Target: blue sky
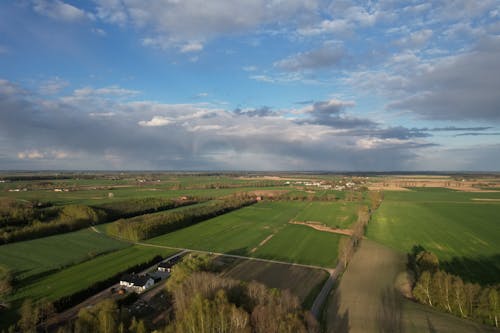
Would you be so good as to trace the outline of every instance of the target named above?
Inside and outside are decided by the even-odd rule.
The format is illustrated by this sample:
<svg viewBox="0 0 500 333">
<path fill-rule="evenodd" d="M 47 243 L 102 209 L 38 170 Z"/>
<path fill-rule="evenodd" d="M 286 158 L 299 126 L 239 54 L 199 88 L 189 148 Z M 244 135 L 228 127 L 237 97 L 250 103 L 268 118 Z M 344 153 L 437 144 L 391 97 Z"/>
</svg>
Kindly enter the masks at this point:
<svg viewBox="0 0 500 333">
<path fill-rule="evenodd" d="M 265 0 L 240 1 L 162 0 L 148 1 L 128 0 L 65 1 L 59 0 L 28 0 L 0 2 L 0 169 L 80 169 L 241 170 L 333 170 L 337 171 L 448 170 L 500 171 L 500 3 L 496 1 L 375 1 Z"/>
</svg>

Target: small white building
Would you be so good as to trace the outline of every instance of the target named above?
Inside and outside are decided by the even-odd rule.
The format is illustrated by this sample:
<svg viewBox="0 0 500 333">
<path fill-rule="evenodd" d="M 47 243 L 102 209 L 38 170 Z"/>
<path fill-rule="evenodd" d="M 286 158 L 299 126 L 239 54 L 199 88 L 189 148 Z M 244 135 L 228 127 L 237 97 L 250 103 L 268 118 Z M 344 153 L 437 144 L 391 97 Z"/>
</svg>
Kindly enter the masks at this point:
<svg viewBox="0 0 500 333">
<path fill-rule="evenodd" d="M 125 288 L 131 289 L 136 292 L 139 293 L 143 292 L 149 288 L 154 285 L 154 281 L 151 277 L 147 275 L 125 274 L 120 280 L 120 286 L 127 287 Z"/>
</svg>

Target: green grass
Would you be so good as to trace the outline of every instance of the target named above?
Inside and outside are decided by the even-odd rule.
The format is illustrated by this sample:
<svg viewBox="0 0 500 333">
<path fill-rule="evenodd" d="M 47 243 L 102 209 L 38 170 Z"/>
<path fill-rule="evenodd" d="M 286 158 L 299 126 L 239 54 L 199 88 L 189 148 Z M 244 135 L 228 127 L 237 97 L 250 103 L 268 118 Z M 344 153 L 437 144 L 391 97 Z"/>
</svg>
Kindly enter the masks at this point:
<svg viewBox="0 0 500 333">
<path fill-rule="evenodd" d="M 300 225 L 287 225 L 254 253 L 251 255 L 258 257 L 289 262 L 321 266 L 324 267 L 335 267 L 338 251 L 338 244 L 341 237 L 340 235 L 315 230 L 309 227 Z"/>
<path fill-rule="evenodd" d="M 409 252 L 414 245 L 420 245 L 437 255 L 442 263 L 442 267 L 451 272 L 460 275 L 466 280 L 485 283 L 499 282 L 500 270 L 500 213 L 500 204 L 492 202 L 471 201 L 480 193 L 471 193 L 441 192 L 449 195 L 436 202 L 423 201 L 419 195 L 415 202 L 401 200 L 401 192 L 396 195 L 391 195 L 385 199 L 368 226 L 368 237 L 387 245 L 401 252 Z M 427 194 L 432 198 L 438 192 L 417 192 Z"/>
<path fill-rule="evenodd" d="M 150 239 L 147 243 L 162 245 L 166 245 L 218 252 L 245 254 L 260 243 L 264 239 L 281 228 L 301 210 L 307 204 L 302 202 L 293 203 L 285 202 L 267 202 L 250 206 L 197 224 L 165 235 Z"/>
<path fill-rule="evenodd" d="M 151 239 L 146 242 L 153 244 L 202 250 L 278 259 L 286 261 L 326 266 L 330 267 L 335 263 L 339 236 L 316 231 L 310 228 L 287 224 L 292 220 L 309 204 L 305 202 L 264 202 L 235 211 L 180 230 Z M 274 236 L 266 243 L 261 246 L 258 245 L 271 235 Z M 285 236 L 280 236 L 283 231 Z"/>
<path fill-rule="evenodd" d="M 70 295 L 91 286 L 97 282 L 103 281 L 133 266 L 149 261 L 157 255 L 161 255 L 165 257 L 173 254 L 177 251 L 136 245 L 107 254 L 102 255 L 87 261 L 47 275 L 23 287 L 18 288 L 7 300 L 11 304 L 11 308 L 0 314 L 0 329 L 6 328 L 11 324 L 18 320 L 17 310 L 21 305 L 24 299 L 29 298 L 35 300 L 45 299 L 49 301 L 54 301 L 62 297 Z"/>
<path fill-rule="evenodd" d="M 348 228 L 352 223 L 356 221 L 359 204 L 348 202 L 312 202 L 296 216 L 295 221 L 314 221 L 323 223 L 331 227 Z"/>
<path fill-rule="evenodd" d="M 95 283 L 106 279 L 133 266 L 150 260 L 157 255 L 167 256 L 177 252 L 172 250 L 135 245 L 112 253 L 103 255 L 91 260 L 70 267 L 44 277 L 29 285 L 17 290 L 11 298 L 11 300 L 16 300 L 28 297 L 36 300 L 43 298 L 50 300 L 55 300 L 63 296 L 66 296 L 90 286 Z"/>
<path fill-rule="evenodd" d="M 12 270 L 15 274 L 17 279 L 22 283 L 24 279 L 28 279 L 41 274 L 45 272 L 64 267 L 90 259 L 100 254 L 120 249 L 131 245 L 130 244 L 109 238 L 88 229 L 84 229 L 79 231 L 4 245 L 0 246 L 0 263 Z"/>
<path fill-rule="evenodd" d="M 452 191 L 448 191 L 428 189 L 424 190 L 421 187 L 421 190 L 415 191 L 384 191 L 384 202 L 395 201 L 400 202 L 404 201 L 416 203 L 417 202 L 468 202 L 476 202 L 472 199 L 500 199 L 500 192 L 472 192 Z"/>
</svg>

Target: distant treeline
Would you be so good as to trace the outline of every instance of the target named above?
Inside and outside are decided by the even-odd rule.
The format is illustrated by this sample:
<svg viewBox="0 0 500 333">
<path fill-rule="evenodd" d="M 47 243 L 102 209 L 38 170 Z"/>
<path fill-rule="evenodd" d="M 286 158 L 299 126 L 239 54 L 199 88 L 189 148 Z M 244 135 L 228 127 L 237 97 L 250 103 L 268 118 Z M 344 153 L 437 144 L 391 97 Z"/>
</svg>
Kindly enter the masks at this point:
<svg viewBox="0 0 500 333">
<path fill-rule="evenodd" d="M 242 207 L 255 203 L 256 199 L 252 197 L 236 196 L 232 196 L 221 199 L 214 200 L 204 204 L 187 209 L 172 211 L 167 211 L 158 213 L 139 216 L 127 219 L 121 219 L 113 223 L 108 226 L 108 232 L 118 237 L 136 241 L 150 238 L 188 226 L 217 216 Z"/>
<path fill-rule="evenodd" d="M 500 284 L 488 286 L 482 286 L 478 284 L 470 283 L 466 283 L 458 276 L 450 274 L 439 269 L 439 259 L 433 253 L 426 251 L 420 247 L 415 247 L 413 251 L 409 256 L 409 264 L 415 273 L 416 277 L 416 281 L 413 291 L 413 295 L 417 301 L 463 318 L 470 319 L 494 326 L 499 328 L 500 306 Z"/>
<path fill-rule="evenodd" d="M 194 204 L 202 201 L 203 200 L 190 197 L 184 197 L 180 200 L 158 198 L 145 198 L 131 199 L 107 203 L 96 206 L 94 207 L 97 209 L 103 210 L 106 214 L 108 222 L 114 220 L 121 218 L 130 218 L 139 215 L 152 213 L 174 208 L 182 206 Z"/>
<path fill-rule="evenodd" d="M 24 201 L 19 201 L 7 198 L 0 198 L 0 244 L 32 239 L 76 230 L 88 227 L 92 225 L 113 221 L 120 218 L 125 218 L 165 210 L 200 202 L 192 198 L 183 198 L 184 200 L 153 198 L 131 199 L 113 202 L 91 207 L 84 205 L 47 206 L 47 204 L 35 203 Z"/>
</svg>

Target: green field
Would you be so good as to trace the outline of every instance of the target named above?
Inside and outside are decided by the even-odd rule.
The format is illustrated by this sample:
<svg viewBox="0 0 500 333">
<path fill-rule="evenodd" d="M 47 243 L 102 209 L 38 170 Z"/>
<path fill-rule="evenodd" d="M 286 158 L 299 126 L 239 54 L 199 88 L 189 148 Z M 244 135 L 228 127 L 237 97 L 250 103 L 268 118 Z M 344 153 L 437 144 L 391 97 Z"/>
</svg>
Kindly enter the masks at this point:
<svg viewBox="0 0 500 333">
<path fill-rule="evenodd" d="M 11 300 L 16 300 L 28 297 L 36 300 L 43 298 L 50 300 L 54 300 L 86 288 L 99 281 L 104 280 L 135 265 L 151 260 L 156 255 L 168 256 L 176 252 L 172 250 L 142 246 L 137 245 L 103 255 L 98 257 L 70 267 L 46 276 L 29 285 L 19 289 L 12 295 Z"/>
<path fill-rule="evenodd" d="M 327 267 L 334 267 L 338 253 L 339 241 L 341 237 L 340 235 L 315 230 L 309 227 L 300 225 L 287 225 L 265 244 L 258 248 L 256 252 L 251 254 L 253 256 L 268 259 Z"/>
<path fill-rule="evenodd" d="M 348 228 L 352 223 L 356 221 L 357 215 L 357 210 L 359 206 L 359 203 L 343 202 L 312 202 L 306 206 L 295 218 L 296 221 L 314 221 L 323 223 L 331 227 L 340 228 Z"/>
<path fill-rule="evenodd" d="M 374 216 L 368 227 L 368 237 L 387 245 L 401 252 L 409 252 L 414 245 L 420 245 L 438 256 L 444 269 L 461 276 L 466 280 L 475 282 L 492 283 L 497 282 L 500 275 L 500 217 L 500 204 L 493 201 L 478 201 L 473 199 L 495 198 L 495 193 L 473 193 L 434 191 L 407 192 L 387 193 L 384 201 Z"/>
<path fill-rule="evenodd" d="M 148 240 L 147 243 L 161 245 L 251 256 L 329 267 L 333 267 L 336 263 L 339 236 L 334 234 L 321 232 L 307 227 L 287 224 L 292 220 L 307 206 L 308 202 L 263 202 L 206 221 L 177 231 Z"/>
<path fill-rule="evenodd" d="M 26 279 L 32 279 L 46 272 L 63 268 L 64 267 L 90 259 L 100 254 L 120 249 L 129 246 L 131 244 L 108 238 L 104 235 L 95 232 L 89 229 L 85 229 L 79 231 L 58 235 L 4 245 L 0 246 L 0 263 L 12 270 L 18 280 L 24 285 Z"/>
<path fill-rule="evenodd" d="M 0 319 L 0 329 L 5 328 L 12 323 L 16 321 L 18 316 L 17 311 L 24 299 L 29 298 L 35 300 L 45 299 L 49 301 L 54 301 L 64 296 L 68 296 L 91 286 L 95 283 L 106 280 L 119 273 L 124 271 L 133 266 L 149 261 L 157 255 L 166 257 L 175 253 L 176 251 L 165 249 L 142 246 L 136 245 L 110 253 L 101 255 L 95 258 L 46 275 L 33 281 L 29 285 L 20 286 L 11 294 L 7 300 L 12 306 L 10 309 L 2 313 Z"/>
</svg>

